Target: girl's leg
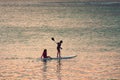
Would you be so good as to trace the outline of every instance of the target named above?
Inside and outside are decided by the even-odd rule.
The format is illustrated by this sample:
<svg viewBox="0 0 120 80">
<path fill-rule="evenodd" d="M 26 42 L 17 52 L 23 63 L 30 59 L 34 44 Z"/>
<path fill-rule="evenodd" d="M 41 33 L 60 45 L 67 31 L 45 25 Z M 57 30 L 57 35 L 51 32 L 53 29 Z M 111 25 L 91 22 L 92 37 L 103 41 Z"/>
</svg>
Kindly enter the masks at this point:
<svg viewBox="0 0 120 80">
<path fill-rule="evenodd" d="M 60 55 L 61 53 L 60 49 L 57 49 L 57 58 L 60 58 L 62 56 Z"/>
<path fill-rule="evenodd" d="M 60 52 L 59 48 L 57 48 L 57 58 L 59 58 L 59 52 Z"/>
<path fill-rule="evenodd" d="M 60 56 L 60 52 L 58 50 L 57 54 L 57 58 L 61 57 Z"/>
<path fill-rule="evenodd" d="M 58 57 L 58 51 L 57 53 L 57 59 Z"/>
<path fill-rule="evenodd" d="M 59 52 L 59 58 L 61 58 L 61 52 Z"/>
<path fill-rule="evenodd" d="M 58 58 L 61 58 L 61 52 L 59 50 L 58 54 Z"/>
</svg>

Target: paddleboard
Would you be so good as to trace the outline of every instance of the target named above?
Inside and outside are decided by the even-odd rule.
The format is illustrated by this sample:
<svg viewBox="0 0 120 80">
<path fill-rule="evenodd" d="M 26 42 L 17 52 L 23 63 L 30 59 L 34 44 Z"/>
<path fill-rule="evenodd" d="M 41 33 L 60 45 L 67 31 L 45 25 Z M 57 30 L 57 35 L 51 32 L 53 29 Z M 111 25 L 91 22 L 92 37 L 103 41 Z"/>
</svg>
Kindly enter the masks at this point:
<svg viewBox="0 0 120 80">
<path fill-rule="evenodd" d="M 67 59 L 71 59 L 76 57 L 78 55 L 74 55 L 72 56 L 67 56 L 59 58 L 54 57 L 52 58 L 41 58 L 43 59 L 39 58 L 39 59 L 42 60 L 56 60 Z"/>
</svg>

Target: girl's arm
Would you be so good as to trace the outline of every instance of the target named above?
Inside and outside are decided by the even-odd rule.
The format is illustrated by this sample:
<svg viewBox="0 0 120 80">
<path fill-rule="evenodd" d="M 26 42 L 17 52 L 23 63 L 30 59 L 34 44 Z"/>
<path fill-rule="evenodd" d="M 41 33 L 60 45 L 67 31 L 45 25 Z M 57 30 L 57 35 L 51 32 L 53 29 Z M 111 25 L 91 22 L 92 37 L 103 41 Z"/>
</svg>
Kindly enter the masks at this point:
<svg viewBox="0 0 120 80">
<path fill-rule="evenodd" d="M 41 56 L 42 59 L 43 55 L 43 53 Z"/>
</svg>

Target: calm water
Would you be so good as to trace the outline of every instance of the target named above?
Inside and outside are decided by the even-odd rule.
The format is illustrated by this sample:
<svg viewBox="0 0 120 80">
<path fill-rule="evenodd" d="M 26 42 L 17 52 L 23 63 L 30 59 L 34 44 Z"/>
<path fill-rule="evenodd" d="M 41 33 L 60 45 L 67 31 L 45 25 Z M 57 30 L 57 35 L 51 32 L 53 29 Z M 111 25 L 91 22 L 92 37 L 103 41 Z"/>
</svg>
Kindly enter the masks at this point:
<svg viewBox="0 0 120 80">
<path fill-rule="evenodd" d="M 13 3 L 7 2 L 9 3 L 0 2 L 0 80 L 119 80 L 120 78 L 120 8 L 119 4 L 115 5 L 111 3 L 102 4 L 98 5 L 98 3 L 70 3 L 32 3 Z M 56 57 L 56 45 L 51 39 L 51 37 L 54 37 L 56 41 L 63 40 L 63 45 L 62 56 L 78 55 L 77 57 L 72 59 L 66 60 L 61 60 L 59 61 L 53 60 L 45 62 L 39 61 L 36 59 L 40 57 L 43 50 L 45 47 L 48 51 L 48 55 L 53 56 L 51 57 Z M 53 5 L 55 6 L 50 6 Z"/>
</svg>

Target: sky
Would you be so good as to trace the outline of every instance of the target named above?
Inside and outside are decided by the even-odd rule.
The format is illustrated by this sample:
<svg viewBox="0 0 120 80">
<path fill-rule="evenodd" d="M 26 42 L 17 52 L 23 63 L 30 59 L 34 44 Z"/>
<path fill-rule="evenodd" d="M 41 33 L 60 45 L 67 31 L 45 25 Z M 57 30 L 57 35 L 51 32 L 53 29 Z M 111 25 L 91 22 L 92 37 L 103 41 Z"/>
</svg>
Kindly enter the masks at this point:
<svg viewBox="0 0 120 80">
<path fill-rule="evenodd" d="M 84 2 L 88 1 L 92 2 L 90 1 L 96 1 L 94 2 L 98 1 L 96 2 L 100 1 L 111 2 L 120 2 L 120 0 L 0 0 L 0 2 L 3 2 L 10 1 L 8 2 L 13 1 L 31 1 L 29 2 L 33 1 L 46 2 L 76 2 L 83 1 L 81 2 L 85 1 Z"/>
</svg>

